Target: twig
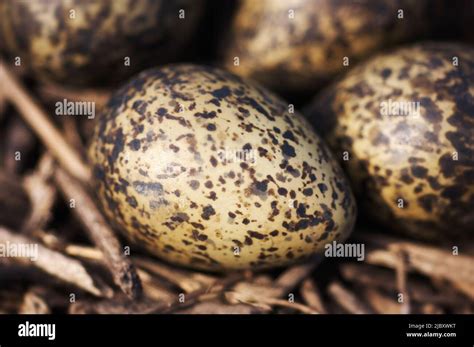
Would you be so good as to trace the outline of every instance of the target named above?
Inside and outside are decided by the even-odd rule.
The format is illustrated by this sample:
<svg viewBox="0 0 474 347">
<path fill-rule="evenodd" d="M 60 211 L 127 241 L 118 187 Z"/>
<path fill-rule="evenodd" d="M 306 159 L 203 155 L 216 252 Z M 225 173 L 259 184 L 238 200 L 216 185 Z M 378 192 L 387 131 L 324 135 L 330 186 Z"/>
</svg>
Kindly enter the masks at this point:
<svg viewBox="0 0 474 347">
<path fill-rule="evenodd" d="M 392 237 L 388 237 L 372 233 L 362 233 L 357 236 L 364 241 L 377 246 L 377 248 L 367 252 L 366 262 L 370 264 L 383 266 L 395 269 L 398 263 L 397 252 L 402 251 L 407 255 L 407 270 L 420 272 L 433 280 L 447 280 L 461 292 L 474 299 L 474 265 L 474 255 L 470 255 L 466 253 L 455 255 L 449 250 L 424 244 L 420 242 L 409 241 Z"/>
<path fill-rule="evenodd" d="M 73 146 L 79 155 L 84 155 L 85 151 L 84 145 L 80 136 L 78 127 L 75 119 L 66 116 L 63 120 L 64 135 L 66 140 Z"/>
<path fill-rule="evenodd" d="M 341 273 L 344 279 L 369 288 L 381 289 L 395 295 L 397 291 L 396 283 L 393 279 L 393 273 L 390 269 L 379 268 L 371 265 L 346 263 L 341 266 Z M 451 292 L 447 293 L 442 287 L 443 293 L 437 294 L 430 286 L 428 281 L 416 278 L 407 279 L 410 285 L 408 291 L 413 301 L 424 303 L 428 302 L 452 306 L 460 305 L 466 302 L 464 297 L 461 297 L 457 292 L 453 293 Z"/>
<path fill-rule="evenodd" d="M 71 284 L 99 297 L 106 297 L 107 293 L 97 287 L 92 278 L 80 262 L 74 259 L 67 257 L 60 253 L 49 249 L 29 238 L 19 235 L 13 233 L 6 228 L 0 227 L 0 243 L 4 243 L 6 247 L 14 247 L 17 249 L 22 245 L 36 245 L 38 253 L 29 255 L 37 260 L 31 260 L 25 257 L 16 257 L 11 259 L 23 264 L 28 264 L 36 267 L 67 283 Z"/>
<path fill-rule="evenodd" d="M 144 270 L 137 268 L 138 273 L 141 279 L 143 288 L 144 296 L 149 299 L 157 302 L 164 301 L 171 302 L 177 295 L 160 281 L 150 274 Z"/>
<path fill-rule="evenodd" d="M 157 276 L 178 287 L 187 293 L 191 293 L 207 285 L 208 286 L 215 282 L 216 278 L 211 276 L 187 271 L 166 265 L 160 262 L 151 260 L 144 257 L 133 257 L 132 261 L 139 270 L 139 275 L 144 270 Z M 65 246 L 65 252 L 69 255 L 88 259 L 100 262 L 104 261 L 103 253 L 99 250 L 91 247 L 70 244 Z M 142 276 L 139 277 L 143 280 Z"/>
<path fill-rule="evenodd" d="M 178 311 L 176 313 L 183 314 L 257 314 L 262 313 L 262 310 L 250 305 L 242 304 L 232 304 L 232 305 L 221 303 L 218 299 L 213 301 L 209 301 L 196 304 L 184 310 Z"/>
<path fill-rule="evenodd" d="M 25 167 L 24 163 L 28 161 L 28 156 L 35 146 L 36 140 L 30 130 L 20 117 L 18 117 L 15 112 L 11 118 L 10 124 L 6 127 L 5 132 L 6 132 L 5 137 L 4 152 L 3 154 L 5 166 L 5 171 L 6 171 L 12 174 L 17 174 Z M 16 158 L 17 154 L 19 154 L 20 158 Z"/>
<path fill-rule="evenodd" d="M 0 79 L 4 88 L 4 92 L 7 99 L 13 103 L 23 118 L 31 127 L 50 151 L 67 171 L 82 182 L 88 183 L 91 176 L 90 170 L 51 122 L 46 114 L 39 105 L 15 77 L 5 66 L 2 61 L 0 63 Z"/>
<path fill-rule="evenodd" d="M 15 176 L 5 175 L 0 171 L 0 225 L 4 225 L 13 228 L 19 228 L 23 222 L 27 217 L 31 209 L 31 204 L 27 194 L 21 185 L 17 180 Z"/>
<path fill-rule="evenodd" d="M 155 261 L 151 261 L 142 257 L 134 257 L 134 262 L 137 266 L 142 268 L 156 275 L 165 279 L 169 282 L 177 286 L 183 290 L 187 293 L 191 293 L 201 288 L 206 284 L 208 285 L 213 283 L 215 280 L 215 278 L 208 276 L 202 276 L 200 281 L 193 279 L 191 274 L 165 265 L 161 263 Z"/>
<path fill-rule="evenodd" d="M 306 263 L 295 265 L 284 271 L 276 280 L 274 284 L 280 291 L 278 296 L 283 296 L 294 288 L 306 278 L 307 278 L 321 260 L 322 259 L 314 259 Z"/>
<path fill-rule="evenodd" d="M 99 262 L 104 261 L 104 257 L 102 252 L 96 248 L 92 247 L 73 244 L 67 244 L 64 249 L 65 253 L 66 253 L 71 256 L 83 258 Z"/>
<path fill-rule="evenodd" d="M 329 285 L 328 292 L 337 303 L 349 313 L 358 314 L 365 314 L 372 313 L 372 310 L 362 303 L 355 295 L 345 288 L 338 282 L 334 282 Z"/>
<path fill-rule="evenodd" d="M 399 314 L 401 310 L 402 306 L 396 301 L 392 298 L 386 295 L 382 294 L 380 290 L 376 288 L 368 287 L 363 292 L 366 299 L 374 309 L 377 313 L 384 314 Z"/>
<path fill-rule="evenodd" d="M 25 294 L 18 313 L 21 314 L 50 314 L 51 312 L 49 307 L 46 301 L 39 295 L 33 291 L 29 289 Z"/>
<path fill-rule="evenodd" d="M 299 303 L 295 302 L 290 302 L 286 300 L 269 297 L 262 295 L 257 295 L 254 293 L 247 293 L 239 291 L 233 290 L 225 293 L 226 300 L 233 304 L 237 304 L 242 303 L 253 306 L 266 311 L 270 311 L 273 306 L 278 306 L 282 307 L 289 308 L 299 311 L 306 314 L 317 314 L 318 312 L 309 307 Z"/>
<path fill-rule="evenodd" d="M 150 309 L 147 313 L 168 313 L 178 309 L 184 308 L 194 304 L 197 302 L 208 299 L 213 298 L 217 295 L 223 293 L 225 289 L 231 286 L 237 282 L 242 280 L 246 276 L 245 273 L 234 273 L 223 279 L 217 280 L 210 286 L 206 288 L 202 288 L 195 291 L 189 294 L 185 295 L 185 301 L 181 303 L 178 299 L 172 302 L 165 302 L 160 304 L 155 307 Z"/>
<path fill-rule="evenodd" d="M 137 301 L 131 301 L 124 297 L 120 297 L 110 300 L 94 301 L 86 300 L 82 300 L 71 304 L 68 312 L 71 314 L 144 314 L 151 308 L 159 305 L 152 301 L 144 299 Z"/>
<path fill-rule="evenodd" d="M 409 314 L 410 312 L 410 297 L 409 293 L 407 289 L 407 261 L 405 252 L 401 250 L 397 252 L 398 261 L 395 268 L 396 276 L 396 281 L 399 294 L 401 293 L 403 295 L 402 308 L 402 312 L 400 313 Z"/>
<path fill-rule="evenodd" d="M 52 207 L 55 201 L 56 189 L 51 183 L 51 180 L 54 169 L 53 160 L 50 155 L 46 154 L 41 157 L 36 171 L 32 174 L 24 178 L 23 185 L 28 193 L 32 206 L 31 212 L 25 223 L 23 224 L 22 231 L 26 233 L 30 233 L 36 230 L 42 230 L 47 223 L 51 216 Z"/>
<path fill-rule="evenodd" d="M 306 278 L 301 287 L 300 292 L 303 299 L 310 307 L 319 313 L 323 314 L 327 312 L 323 304 L 319 291 L 314 282 L 311 278 Z"/>
<path fill-rule="evenodd" d="M 65 172 L 61 169 L 57 168 L 54 175 L 57 184 L 67 200 L 74 199 L 76 202 L 76 207 L 73 211 L 84 226 L 93 242 L 103 253 L 107 264 L 113 276 L 115 282 L 130 298 L 135 299 L 141 295 L 142 290 L 140 280 L 132 263 L 123 253 L 118 239 L 87 193 L 80 184 L 76 182 Z"/>
<path fill-rule="evenodd" d="M 407 252 L 410 257 L 408 268 L 411 271 L 417 271 L 426 275 L 432 279 L 442 279 L 450 281 L 457 289 L 472 298 L 474 298 L 474 270 L 472 266 L 474 261 L 474 257 L 468 256 L 452 256 L 450 253 L 424 247 L 421 249 L 410 249 L 410 251 L 416 252 L 416 256 Z M 368 264 L 380 265 L 395 269 L 399 260 L 393 250 L 389 251 L 383 250 L 368 251 L 366 260 Z"/>
</svg>

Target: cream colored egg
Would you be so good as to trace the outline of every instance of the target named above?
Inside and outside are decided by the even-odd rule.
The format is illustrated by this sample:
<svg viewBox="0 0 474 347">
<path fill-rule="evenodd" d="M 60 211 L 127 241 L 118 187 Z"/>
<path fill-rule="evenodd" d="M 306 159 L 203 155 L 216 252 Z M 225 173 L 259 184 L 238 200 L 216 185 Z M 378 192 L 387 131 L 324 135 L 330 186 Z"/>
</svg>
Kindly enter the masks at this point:
<svg viewBox="0 0 474 347">
<path fill-rule="evenodd" d="M 221 70 L 207 67 L 190 65 L 172 65 L 165 68 L 146 70 L 115 93 L 98 121 L 89 154 L 95 173 L 98 196 L 105 212 L 112 222 L 130 238 L 153 254 L 174 263 L 207 270 L 253 269 L 285 265 L 323 251 L 324 245 L 334 240 L 343 241 L 352 230 L 356 214 L 356 208 L 350 188 L 340 168 L 325 145 L 299 113 L 288 113 L 288 104 L 262 88 Z"/>
<path fill-rule="evenodd" d="M 407 47 L 378 56 L 357 68 L 341 81 L 335 84 L 320 95 L 307 114 L 326 136 L 336 155 L 341 159 L 345 156 L 349 175 L 360 198 L 364 202 L 363 210 L 387 227 L 414 236 L 429 239 L 445 239 L 452 240 L 456 237 L 472 236 L 474 229 L 474 49 L 468 46 L 444 43 L 427 43 Z"/>
</svg>

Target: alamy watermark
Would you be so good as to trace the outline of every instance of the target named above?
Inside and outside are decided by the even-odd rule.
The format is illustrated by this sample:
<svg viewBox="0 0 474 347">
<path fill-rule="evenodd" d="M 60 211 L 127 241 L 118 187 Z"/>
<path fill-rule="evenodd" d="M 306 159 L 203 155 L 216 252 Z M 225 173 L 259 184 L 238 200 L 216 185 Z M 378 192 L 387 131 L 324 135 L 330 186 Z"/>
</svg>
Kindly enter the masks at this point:
<svg viewBox="0 0 474 347">
<path fill-rule="evenodd" d="M 12 243 L 9 241 L 3 242 L 5 243 L 0 243 L 0 258 L 4 257 L 5 258 L 28 258 L 32 261 L 36 261 L 38 258 L 38 244 L 34 243 Z"/>
<path fill-rule="evenodd" d="M 55 103 L 55 114 L 57 115 L 66 116 L 70 115 L 75 116 L 87 116 L 88 119 L 95 119 L 95 102 L 87 101 L 72 101 L 64 99 Z"/>
<path fill-rule="evenodd" d="M 330 257 L 351 258 L 355 258 L 359 261 L 364 261 L 365 257 L 365 245 L 362 243 L 339 243 L 334 241 L 325 245 L 325 251 L 324 253 L 325 257 Z"/>
<path fill-rule="evenodd" d="M 393 116 L 420 117 L 420 101 L 397 101 L 389 99 L 380 103 L 380 114 L 383 116 Z"/>
<path fill-rule="evenodd" d="M 18 325 L 18 337 L 46 337 L 49 341 L 55 340 L 56 332 L 56 325 L 53 323 L 45 323 L 41 324 L 37 323 L 31 323 L 27 320 L 26 322 Z"/>
<path fill-rule="evenodd" d="M 246 163 L 255 164 L 257 159 L 256 151 L 250 148 L 248 149 L 233 149 L 227 148 L 223 150 L 219 150 L 217 154 L 220 160 L 224 163 L 241 163 L 245 162 Z"/>
</svg>

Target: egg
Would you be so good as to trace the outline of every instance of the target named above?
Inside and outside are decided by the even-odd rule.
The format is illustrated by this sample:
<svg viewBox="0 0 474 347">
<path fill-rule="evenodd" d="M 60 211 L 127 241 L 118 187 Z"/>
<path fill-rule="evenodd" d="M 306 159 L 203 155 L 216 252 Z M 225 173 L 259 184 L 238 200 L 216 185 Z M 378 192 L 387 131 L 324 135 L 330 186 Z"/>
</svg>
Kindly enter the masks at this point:
<svg viewBox="0 0 474 347">
<path fill-rule="evenodd" d="M 220 69 L 195 65 L 179 64 L 144 71 L 114 93 L 98 120 L 89 151 L 98 200 L 110 221 L 136 244 L 143 246 L 152 254 L 173 263 L 209 271 L 266 268 L 285 265 L 321 252 L 325 244 L 335 241 L 344 241 L 352 230 L 356 214 L 356 205 L 345 176 L 328 149 L 304 118 L 276 96 L 262 88 Z"/>
<path fill-rule="evenodd" d="M 0 31 L 4 41 L 3 48 L 12 58 L 12 62 L 19 63 L 17 57 L 21 58 L 21 64 L 31 70 L 35 77 L 44 81 L 75 86 L 99 86 L 112 85 L 122 81 L 146 67 L 169 62 L 175 57 L 178 51 L 188 42 L 196 28 L 202 11 L 203 0 L 179 0 L 170 2 L 149 0 L 45 0 L 29 1 L 3 0 L 0 4 Z"/>
<path fill-rule="evenodd" d="M 432 1 L 424 0 L 376 0 L 350 1 L 328 0 L 242 0 L 237 11 L 224 45 L 223 63 L 226 68 L 239 75 L 252 78 L 277 91 L 291 95 L 309 91 L 314 91 L 337 74 L 346 71 L 358 61 L 388 45 L 418 37 L 426 32 L 430 25 L 427 19 Z"/>
<path fill-rule="evenodd" d="M 321 93 L 307 110 L 307 115 L 329 142 L 338 158 L 343 159 L 357 196 L 362 200 L 361 208 L 387 228 L 406 233 L 414 237 L 430 240 L 453 240 L 459 237 L 472 236 L 474 229 L 474 51 L 473 47 L 457 44 L 428 42 L 409 46 L 377 56 L 356 68 L 343 79 L 337 82 Z"/>
</svg>

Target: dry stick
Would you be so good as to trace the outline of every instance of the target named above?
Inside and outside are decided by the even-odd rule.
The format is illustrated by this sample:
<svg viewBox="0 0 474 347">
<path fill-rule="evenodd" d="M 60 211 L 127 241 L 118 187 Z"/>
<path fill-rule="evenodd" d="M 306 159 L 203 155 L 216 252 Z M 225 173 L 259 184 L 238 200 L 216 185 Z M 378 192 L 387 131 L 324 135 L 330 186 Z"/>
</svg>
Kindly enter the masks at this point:
<svg viewBox="0 0 474 347">
<path fill-rule="evenodd" d="M 105 261 L 112 273 L 115 282 L 122 290 L 126 294 L 133 299 L 139 298 L 142 292 L 141 282 L 131 261 L 123 253 L 118 239 L 83 187 L 77 182 L 72 179 L 66 172 L 59 168 L 57 168 L 54 175 L 55 180 L 67 200 L 75 199 L 77 207 L 72 210 L 84 226 L 95 245 L 103 252 Z"/>
<path fill-rule="evenodd" d="M 87 183 L 90 181 L 91 174 L 90 170 L 51 122 L 46 114 L 39 105 L 15 77 L 5 66 L 1 61 L 0 63 L 0 79 L 2 82 L 4 96 L 13 103 L 21 115 L 31 127 L 62 166 L 72 175 L 82 182 Z"/>
<path fill-rule="evenodd" d="M 199 281 L 192 278 L 189 274 L 184 271 L 178 270 L 169 266 L 162 264 L 163 263 L 154 262 L 142 257 L 134 257 L 134 263 L 139 267 L 160 277 L 177 286 L 181 289 L 187 293 L 193 292 L 201 288 L 205 284 L 202 282 L 209 283 L 207 284 L 215 282 L 215 278 L 208 276 L 202 276 L 204 280 Z"/>
<path fill-rule="evenodd" d="M 311 308 L 320 313 L 326 313 L 326 310 L 322 302 L 321 296 L 317 287 L 313 280 L 310 278 L 306 278 L 302 284 L 300 292 L 303 299 Z"/>
<path fill-rule="evenodd" d="M 65 138 L 75 149 L 81 155 L 85 153 L 85 147 L 80 136 L 80 133 L 75 119 L 70 117 L 64 117 L 63 122 L 64 134 Z"/>
<path fill-rule="evenodd" d="M 25 218 L 27 218 L 31 208 L 31 204 L 27 193 L 15 176 L 7 175 L 0 171 L 0 225 L 4 225 L 15 229 L 21 226 Z"/>
<path fill-rule="evenodd" d="M 24 178 L 23 185 L 29 196 L 32 206 L 31 212 L 27 220 L 23 223 L 22 232 L 30 234 L 38 230 L 42 230 L 51 217 L 51 211 L 55 202 L 56 192 L 56 188 L 51 184 L 51 180 L 54 169 L 54 165 L 53 158 L 47 154 L 42 156 L 35 172 L 29 175 Z"/>
<path fill-rule="evenodd" d="M 154 301 L 172 301 L 175 297 L 175 293 L 168 288 L 156 278 L 149 273 L 139 268 L 137 270 L 142 282 L 144 295 L 146 299 L 147 298 Z"/>
<path fill-rule="evenodd" d="M 107 297 L 108 293 L 100 289 L 95 285 L 93 280 L 81 263 L 74 259 L 67 257 L 60 253 L 49 249 L 31 239 L 12 232 L 5 228 L 0 227 L 0 243 L 7 245 L 37 245 L 37 254 L 32 254 L 36 259 L 33 261 L 25 257 L 16 257 L 11 259 L 21 264 L 25 264 L 34 266 L 44 271 L 65 282 L 80 288 L 96 296 L 103 297 Z"/>
<path fill-rule="evenodd" d="M 51 311 L 47 303 L 44 298 L 43 298 L 32 290 L 28 290 L 25 294 L 18 313 L 21 314 L 50 314 Z"/>
<path fill-rule="evenodd" d="M 346 280 L 368 288 L 378 288 L 391 293 L 395 293 L 397 289 L 393 279 L 393 272 L 390 270 L 376 267 L 371 265 L 359 264 L 357 265 L 349 263 L 341 265 L 341 271 L 342 277 Z M 457 305 L 466 303 L 465 298 L 460 296 L 457 292 L 447 295 L 444 293 L 437 294 L 431 287 L 428 280 L 411 278 L 409 281 L 410 284 L 409 293 L 412 300 L 423 303 L 433 303 L 447 305 Z M 399 305 L 394 297 L 393 296 L 394 304 Z"/>
<path fill-rule="evenodd" d="M 367 287 L 363 292 L 366 299 L 374 309 L 376 313 L 385 314 L 400 314 L 400 305 L 390 297 L 382 293 L 379 289 L 372 287 Z"/>
<path fill-rule="evenodd" d="M 270 297 L 263 295 L 256 295 L 252 293 L 248 293 L 236 291 L 229 291 L 225 293 L 225 297 L 227 301 L 233 304 L 239 304 L 241 303 L 249 305 L 254 306 L 261 309 L 265 311 L 270 311 L 273 306 L 278 306 L 288 308 L 299 311 L 306 314 L 317 314 L 318 312 L 309 307 L 299 303 L 295 302 L 290 302 L 286 300 Z"/>
<path fill-rule="evenodd" d="M 472 265 L 474 262 L 474 255 L 466 253 L 457 255 L 453 255 L 452 251 L 442 248 L 413 241 L 409 242 L 398 238 L 388 237 L 378 234 L 368 234 L 361 233 L 357 237 L 368 243 L 377 245 L 380 248 L 367 252 L 366 262 L 370 264 L 383 266 L 395 269 L 398 261 L 397 252 L 402 249 L 408 257 L 407 271 L 416 271 L 425 275 L 432 280 L 448 280 L 452 285 L 472 299 L 474 299 L 474 268 Z"/>
<path fill-rule="evenodd" d="M 347 289 L 342 286 L 339 282 L 334 282 L 330 284 L 328 289 L 329 293 L 338 304 L 350 313 L 357 314 L 363 314 L 372 313 L 372 310 L 365 305 L 351 292 Z"/>
<path fill-rule="evenodd" d="M 212 299 L 217 295 L 223 293 L 225 289 L 242 280 L 246 277 L 246 273 L 234 273 L 220 280 L 216 280 L 214 284 L 213 284 L 207 288 L 202 288 L 195 291 L 185 296 L 185 301 L 186 302 L 182 303 L 177 300 L 171 302 L 167 302 L 159 304 L 143 313 L 169 313 L 175 310 L 187 307 L 197 302 Z"/>
<path fill-rule="evenodd" d="M 280 290 L 279 296 L 283 296 L 295 287 L 306 278 L 310 275 L 317 265 L 322 259 L 316 259 L 318 260 L 313 260 L 306 263 L 295 265 L 291 267 L 282 273 L 275 281 L 275 286 Z"/>
<path fill-rule="evenodd" d="M 71 256 L 82 258 L 99 262 L 102 262 L 104 257 L 102 252 L 96 248 L 88 246 L 85 246 L 73 244 L 67 244 L 64 248 L 65 253 Z"/>
<path fill-rule="evenodd" d="M 13 116 L 9 125 L 5 130 L 5 135 L 4 150 L 3 152 L 5 171 L 14 174 L 18 174 L 24 166 L 23 164 L 26 160 L 18 160 L 18 154 L 24 159 L 31 153 L 35 146 L 37 141 L 31 131 L 20 117 L 16 117 L 16 112 Z"/>
<path fill-rule="evenodd" d="M 407 268 L 411 271 L 417 271 L 429 277 L 432 281 L 439 280 L 448 280 L 455 287 L 472 299 L 474 298 L 474 270 L 472 264 L 474 261 L 474 257 L 470 256 L 450 256 L 445 253 L 437 250 L 432 252 L 426 247 L 418 249 L 413 249 L 413 254 L 409 248 L 403 248 L 411 258 Z M 395 269 L 398 263 L 398 259 L 395 253 L 396 249 L 390 250 L 374 250 L 367 252 L 366 260 L 368 264 L 379 265 Z M 422 254 L 421 250 L 426 250 Z"/>
<path fill-rule="evenodd" d="M 145 313 L 152 307 L 156 306 L 156 304 L 149 300 L 130 301 L 126 298 L 123 297 L 110 300 L 93 301 L 89 300 L 81 300 L 69 306 L 68 314 L 140 314 Z"/>
<path fill-rule="evenodd" d="M 293 302 L 280 299 L 298 285 L 302 281 L 307 278 L 317 265 L 317 261 L 308 261 L 307 263 L 299 264 L 293 266 L 286 270 L 276 279 L 272 285 L 249 282 L 242 282 L 237 284 L 232 290 L 225 293 L 226 300 L 231 303 L 244 303 L 259 308 L 263 310 L 270 311 L 272 306 L 282 306 L 289 307 L 307 313 L 317 313 L 316 311 L 306 306 Z"/>
<path fill-rule="evenodd" d="M 234 304 L 239 303 L 244 303 L 261 309 L 265 311 L 271 311 L 272 306 L 280 306 L 294 309 L 306 313 L 318 313 L 317 311 L 307 306 L 295 302 L 291 302 L 287 299 L 279 299 L 288 293 L 310 274 L 316 265 L 315 261 L 303 264 L 295 265 L 285 271 L 276 279 L 274 283 L 268 284 L 266 283 L 244 282 L 239 283 L 232 288 L 232 290 L 225 293 L 225 297 L 229 302 Z"/>
<path fill-rule="evenodd" d="M 177 311 L 178 314 L 214 314 L 212 315 L 221 314 L 258 314 L 263 312 L 256 307 L 245 304 L 227 304 L 223 303 L 218 300 L 213 301 L 208 301 L 196 304 L 191 307 L 187 308 L 183 310 Z"/>
<path fill-rule="evenodd" d="M 402 312 L 400 313 L 409 314 L 410 312 L 410 298 L 409 293 L 407 289 L 407 255 L 401 250 L 397 252 L 398 259 L 395 270 L 396 272 L 396 278 L 397 288 L 399 292 L 403 295 L 402 308 Z"/>
<path fill-rule="evenodd" d="M 181 269 L 177 269 L 171 266 L 142 257 L 133 257 L 133 262 L 137 267 L 139 271 L 139 275 L 144 269 L 148 273 L 155 275 L 178 287 L 186 293 L 191 293 L 207 284 L 210 285 L 217 279 L 209 275 L 200 274 L 200 276 L 194 276 L 187 271 Z M 104 257 L 102 252 L 95 248 L 84 246 L 70 244 L 65 246 L 64 250 L 68 255 L 93 260 L 99 262 L 104 262 Z M 140 274 L 140 278 L 143 280 L 143 278 Z"/>
</svg>

